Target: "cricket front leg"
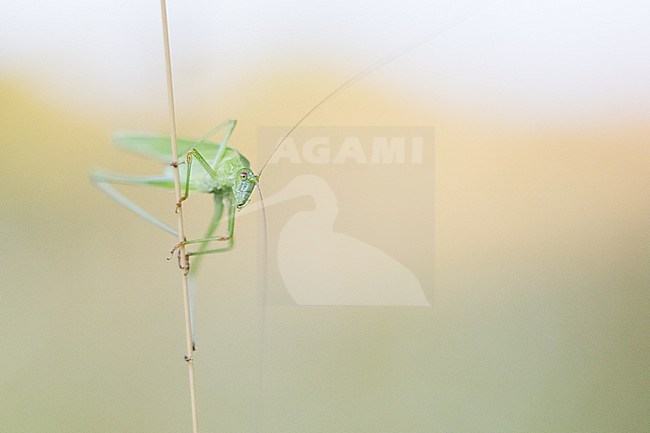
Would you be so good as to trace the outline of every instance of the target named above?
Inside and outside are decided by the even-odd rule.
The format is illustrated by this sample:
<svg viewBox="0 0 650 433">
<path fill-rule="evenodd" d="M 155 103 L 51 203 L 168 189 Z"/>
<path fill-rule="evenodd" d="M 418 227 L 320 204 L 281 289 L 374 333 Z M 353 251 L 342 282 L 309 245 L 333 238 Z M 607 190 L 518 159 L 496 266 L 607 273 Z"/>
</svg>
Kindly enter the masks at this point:
<svg viewBox="0 0 650 433">
<path fill-rule="evenodd" d="M 228 204 L 228 231 L 226 235 L 211 236 L 211 233 L 216 229 L 223 209 L 223 204 L 220 199 L 215 195 L 215 216 L 212 221 L 207 236 L 199 239 L 186 240 L 186 241 L 177 243 L 170 252 L 169 260 L 179 247 L 194 244 L 202 244 L 197 251 L 187 253 L 188 256 L 195 256 L 211 254 L 231 250 L 234 244 L 234 233 L 235 211 L 236 207 L 234 197 L 229 197 L 225 200 Z M 206 250 L 208 243 L 214 241 L 228 241 L 228 246 L 210 250 Z"/>
<path fill-rule="evenodd" d="M 212 178 L 216 177 L 216 173 L 210 166 L 206 159 L 202 156 L 200 152 L 195 149 L 190 149 L 187 153 L 185 157 L 187 166 L 186 171 L 186 175 L 184 189 L 184 193 L 176 204 L 176 214 L 180 210 L 183 201 L 187 200 L 189 196 L 191 179 L 192 162 L 195 158 L 200 164 Z"/>
<path fill-rule="evenodd" d="M 178 212 L 183 202 L 188 198 L 191 175 L 192 160 L 196 158 L 206 171 L 212 178 L 216 178 L 216 173 L 205 158 L 195 149 L 192 149 L 186 153 L 186 160 L 187 168 L 184 193 L 176 206 L 176 212 Z M 237 123 L 236 119 L 228 119 L 217 126 L 204 135 L 198 143 L 202 143 L 225 128 L 226 132 L 219 145 L 216 156 L 213 162 L 213 166 L 216 167 L 224 152 L 228 141 Z"/>
</svg>

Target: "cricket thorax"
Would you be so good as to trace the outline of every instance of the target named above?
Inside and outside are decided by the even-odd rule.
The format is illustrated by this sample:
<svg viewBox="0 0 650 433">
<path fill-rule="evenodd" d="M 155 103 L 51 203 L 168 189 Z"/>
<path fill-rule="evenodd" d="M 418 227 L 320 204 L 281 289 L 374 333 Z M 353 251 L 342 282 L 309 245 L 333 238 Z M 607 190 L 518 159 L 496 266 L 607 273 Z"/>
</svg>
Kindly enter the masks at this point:
<svg viewBox="0 0 650 433">
<path fill-rule="evenodd" d="M 215 168 L 216 176 L 213 178 L 208 176 L 204 179 L 206 190 L 212 193 L 225 193 L 234 195 L 235 204 L 239 210 L 247 204 L 254 189 L 258 182 L 258 178 L 250 168 L 250 162 L 235 150 L 228 147 L 226 151 Z"/>
</svg>

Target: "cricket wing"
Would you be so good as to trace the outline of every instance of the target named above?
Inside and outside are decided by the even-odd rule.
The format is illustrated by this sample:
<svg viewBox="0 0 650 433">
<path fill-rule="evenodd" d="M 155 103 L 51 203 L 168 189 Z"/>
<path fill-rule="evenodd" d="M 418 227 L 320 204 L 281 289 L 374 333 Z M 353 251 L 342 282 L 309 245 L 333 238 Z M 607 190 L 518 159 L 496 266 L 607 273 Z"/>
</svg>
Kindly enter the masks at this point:
<svg viewBox="0 0 650 433">
<path fill-rule="evenodd" d="M 161 136 L 138 134 L 120 134 L 113 138 L 114 143 L 119 147 L 131 152 L 137 153 L 147 157 L 168 163 L 171 161 L 171 140 L 169 136 Z M 181 161 L 186 153 L 193 148 L 197 149 L 207 160 L 213 159 L 216 155 L 219 148 L 219 144 L 211 141 L 202 141 L 191 139 L 177 138 L 178 156 Z"/>
</svg>

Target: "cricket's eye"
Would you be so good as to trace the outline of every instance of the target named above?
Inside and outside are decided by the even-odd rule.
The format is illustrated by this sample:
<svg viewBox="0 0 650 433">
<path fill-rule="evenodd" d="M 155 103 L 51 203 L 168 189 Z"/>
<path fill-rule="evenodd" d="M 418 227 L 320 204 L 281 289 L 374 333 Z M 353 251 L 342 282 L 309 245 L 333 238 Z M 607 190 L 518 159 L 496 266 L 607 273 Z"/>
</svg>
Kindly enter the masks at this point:
<svg viewBox="0 0 650 433">
<path fill-rule="evenodd" d="M 242 180 L 246 180 L 248 177 L 248 173 L 246 172 L 240 172 L 240 177 Z"/>
</svg>

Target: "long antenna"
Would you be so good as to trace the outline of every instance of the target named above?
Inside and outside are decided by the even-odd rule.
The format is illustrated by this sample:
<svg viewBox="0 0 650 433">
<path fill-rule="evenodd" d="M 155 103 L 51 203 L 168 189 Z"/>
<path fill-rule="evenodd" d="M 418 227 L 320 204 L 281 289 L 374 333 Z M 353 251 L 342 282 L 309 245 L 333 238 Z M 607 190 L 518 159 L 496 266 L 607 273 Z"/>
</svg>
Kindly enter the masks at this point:
<svg viewBox="0 0 650 433">
<path fill-rule="evenodd" d="M 188 275 L 189 271 L 189 259 L 186 253 L 184 243 L 185 239 L 182 206 L 180 176 L 178 166 L 178 149 L 176 137 L 176 120 L 170 48 L 166 4 L 166 0 L 160 0 L 161 7 L 163 38 L 166 70 L 168 103 L 169 109 L 172 165 L 175 186 L 176 208 L 177 223 L 178 229 L 180 268 L 184 306 L 185 324 L 186 348 L 185 360 L 188 367 L 191 410 L 193 433 L 198 433 L 198 420 L 194 374 L 193 341 L 189 293 Z"/>
<path fill-rule="evenodd" d="M 259 322 L 258 341 L 258 364 L 257 379 L 258 383 L 256 433 L 264 433 L 264 417 L 265 407 L 264 402 L 265 374 L 265 370 L 264 366 L 266 354 L 266 326 L 267 322 L 268 270 L 268 221 L 262 191 L 258 182 L 257 189 L 261 205 L 261 211 L 259 219 L 260 229 L 258 233 L 258 303 L 261 314 Z"/>
<path fill-rule="evenodd" d="M 329 93 L 318 102 L 294 124 L 277 144 L 260 170 L 258 174 L 260 176 L 270 161 L 273 156 L 284 142 L 303 122 L 307 118 L 314 112 L 334 96 L 345 89 L 351 86 L 363 78 L 380 68 L 392 62 L 418 48 L 430 42 L 453 27 L 465 21 L 478 12 L 480 8 L 469 11 L 448 23 L 440 29 L 412 44 L 394 51 L 363 70 L 354 75 Z M 491 4 L 494 2 L 490 2 L 486 6 Z"/>
</svg>

